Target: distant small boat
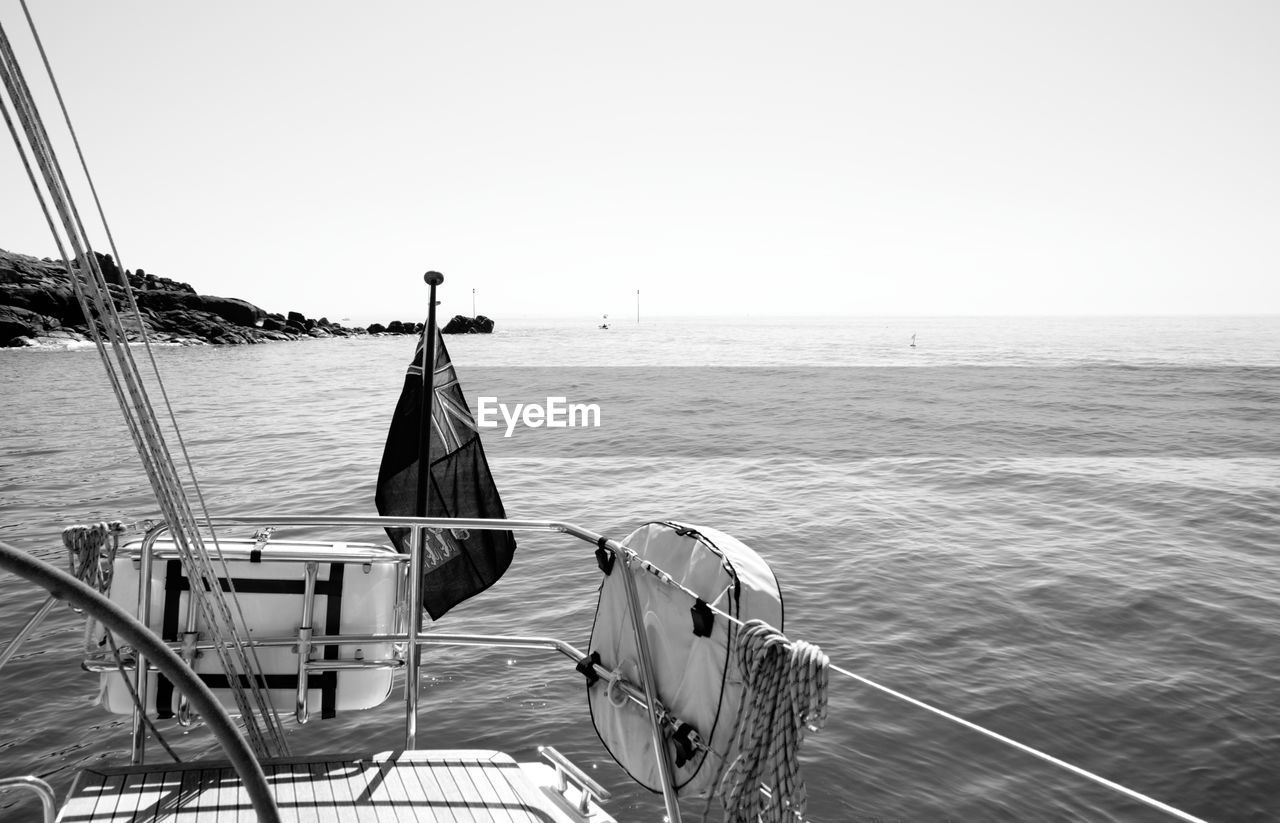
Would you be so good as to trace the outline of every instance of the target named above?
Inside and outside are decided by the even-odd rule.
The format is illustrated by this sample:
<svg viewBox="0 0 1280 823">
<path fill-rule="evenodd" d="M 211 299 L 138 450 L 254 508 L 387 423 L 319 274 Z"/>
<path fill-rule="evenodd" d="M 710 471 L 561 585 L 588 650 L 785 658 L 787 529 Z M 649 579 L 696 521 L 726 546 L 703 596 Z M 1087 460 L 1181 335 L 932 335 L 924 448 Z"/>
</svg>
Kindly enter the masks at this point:
<svg viewBox="0 0 1280 823">
<path fill-rule="evenodd" d="M 912 338 L 910 345 L 910 347 L 915 348 L 916 346 L 916 334 L 913 333 Z"/>
<path fill-rule="evenodd" d="M 608 319 L 608 315 L 606 313 L 602 318 L 606 321 L 597 327 L 600 329 L 606 330 L 609 329 Z"/>
</svg>

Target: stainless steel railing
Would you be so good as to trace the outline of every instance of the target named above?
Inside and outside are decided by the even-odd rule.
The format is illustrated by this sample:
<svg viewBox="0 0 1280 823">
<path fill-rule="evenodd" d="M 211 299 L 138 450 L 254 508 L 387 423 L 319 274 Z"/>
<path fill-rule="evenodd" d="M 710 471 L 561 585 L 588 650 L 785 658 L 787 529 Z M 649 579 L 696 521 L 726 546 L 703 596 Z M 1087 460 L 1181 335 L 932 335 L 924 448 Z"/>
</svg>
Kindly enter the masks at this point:
<svg viewBox="0 0 1280 823">
<path fill-rule="evenodd" d="M 308 712 L 305 676 L 308 672 L 358 668 L 405 668 L 405 749 L 416 747 L 422 646 L 455 645 L 500 648 L 539 648 L 560 653 L 580 663 L 586 657 L 581 651 L 556 638 L 449 634 L 420 635 L 422 607 L 421 574 L 425 529 L 540 531 L 564 533 L 620 558 L 627 569 L 633 568 L 632 556 L 620 542 L 566 521 L 548 520 L 348 516 L 238 515 L 212 518 L 199 526 L 213 530 L 235 526 L 260 526 L 254 545 L 271 562 L 307 563 L 300 629 L 294 636 L 245 640 L 255 647 L 298 646 L 299 685 L 295 714 L 304 723 Z M 402 566 L 407 584 L 396 592 L 405 620 L 396 622 L 396 631 L 388 634 L 331 636 L 316 635 L 310 624 L 315 595 L 315 564 L 320 563 L 392 563 Z M 674 788 L 673 771 L 661 723 L 667 717 L 657 698 L 648 639 L 643 631 L 634 576 L 626 574 L 627 592 L 640 658 L 640 687 L 619 680 L 613 685 L 628 699 L 643 706 L 650 718 L 650 728 L 662 780 L 667 819 L 673 823 L 681 819 Z M 322 543 L 304 542 L 305 549 L 265 555 L 273 527 L 409 528 L 411 550 L 408 556 L 360 548 L 326 549 Z M 148 529 L 136 554 L 139 577 L 137 619 L 149 627 L 154 561 L 175 559 L 178 552 L 157 543 L 170 528 L 162 522 Z M 378 643 L 405 644 L 404 659 L 342 660 L 310 660 L 307 650 L 313 646 Z M 145 760 L 146 727 L 143 715 L 148 699 L 148 672 L 155 669 L 139 654 L 132 668 L 139 705 L 134 709 L 131 753 L 135 764 Z M 199 651 L 214 647 L 198 639 L 195 612 L 188 610 L 186 640 L 168 643 L 190 664 Z M 49 612 L 54 602 L 51 597 L 0 654 L 1 668 Z M 226 560 L 247 559 L 251 550 L 230 543 L 223 555 Z M 90 662 L 85 666 L 93 671 L 118 670 L 118 666 Z M 591 669 L 600 677 L 614 679 L 614 673 L 592 662 Z"/>
<path fill-rule="evenodd" d="M 422 551 L 426 529 L 540 531 L 563 533 L 614 554 L 630 572 L 632 557 L 621 543 L 596 532 L 564 521 L 546 520 L 407 517 L 272 515 L 233 515 L 213 518 L 203 526 L 213 529 L 232 526 L 281 527 L 326 527 L 409 528 L 411 550 L 407 562 L 406 618 L 402 633 L 376 637 L 380 642 L 405 643 L 405 749 L 416 748 L 422 645 L 456 643 L 460 645 L 552 647 L 579 660 L 585 655 L 559 640 L 544 638 L 498 638 L 479 636 L 455 636 L 450 640 L 438 635 L 424 639 L 420 634 L 422 603 L 421 585 Z M 626 697 L 643 705 L 650 720 L 650 730 L 660 772 L 668 822 L 678 823 L 681 819 L 674 786 L 673 767 L 662 727 L 663 709 L 658 701 L 648 640 L 643 627 L 634 575 L 627 573 L 624 578 L 638 646 L 641 689 L 623 688 Z M 297 711 L 299 720 L 305 722 L 307 693 L 303 685 L 306 671 L 331 671 L 333 661 L 307 661 L 303 650 L 306 646 L 329 645 L 342 641 L 316 637 L 309 629 L 312 602 L 304 597 L 302 630 L 290 642 L 299 645 L 299 685 Z M 140 559 L 139 619 L 149 626 L 151 564 L 165 554 L 154 551 L 156 541 L 168 528 L 162 523 L 152 528 L 143 540 Z M 133 751 L 138 763 L 144 757 L 145 731 L 140 709 L 135 710 Z M 345 562 L 317 550 L 316 555 L 291 553 L 289 559 L 298 562 Z M 146 666 L 139 665 L 134 677 L 142 705 L 146 705 Z M 360 555 L 349 562 L 370 562 L 368 555 Z M 381 666 L 387 661 L 369 661 Z M 373 562 L 398 562 L 388 559 Z"/>
</svg>

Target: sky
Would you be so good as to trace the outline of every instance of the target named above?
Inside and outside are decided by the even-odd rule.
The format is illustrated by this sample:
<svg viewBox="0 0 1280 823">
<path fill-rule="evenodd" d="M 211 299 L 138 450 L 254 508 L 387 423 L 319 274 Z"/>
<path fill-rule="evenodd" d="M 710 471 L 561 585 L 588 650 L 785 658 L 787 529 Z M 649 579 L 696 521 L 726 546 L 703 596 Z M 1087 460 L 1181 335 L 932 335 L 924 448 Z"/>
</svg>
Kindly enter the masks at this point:
<svg viewBox="0 0 1280 823">
<path fill-rule="evenodd" d="M 416 318 L 426 310 L 425 270 L 443 271 L 442 314 L 482 312 L 492 317 L 633 315 L 637 289 L 646 315 L 1051 315 L 1280 314 L 1280 2 L 1219 0 L 796 2 L 349 2 L 193 3 L 30 0 L 125 265 L 191 283 L 202 293 L 245 298 L 268 310 L 366 322 Z M 0 248 L 45 257 L 56 250 L 14 151 L 0 149 Z M 25 56 L 30 39 L 17 0 L 0 0 L 0 22 Z M 34 60 L 23 63 L 39 94 Z"/>
</svg>

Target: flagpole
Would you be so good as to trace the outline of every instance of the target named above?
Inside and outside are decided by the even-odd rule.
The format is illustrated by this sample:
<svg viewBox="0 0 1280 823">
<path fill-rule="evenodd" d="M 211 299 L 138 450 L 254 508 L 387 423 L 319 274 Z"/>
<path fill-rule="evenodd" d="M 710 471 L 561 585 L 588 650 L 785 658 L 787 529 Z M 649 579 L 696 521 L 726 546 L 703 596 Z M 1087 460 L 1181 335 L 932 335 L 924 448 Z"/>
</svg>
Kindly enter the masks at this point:
<svg viewBox="0 0 1280 823">
<path fill-rule="evenodd" d="M 434 399 L 435 334 L 436 326 L 436 289 L 443 281 L 443 274 L 430 270 L 423 276 L 430 289 L 427 322 L 423 329 L 422 362 L 423 397 L 419 427 L 418 470 L 415 513 L 421 517 L 427 516 L 431 483 L 430 440 Z M 423 611 L 422 598 L 422 556 L 427 534 L 422 527 L 414 526 L 411 532 L 410 612 L 407 623 L 406 720 L 406 749 L 416 749 L 417 717 L 421 655 L 421 648 L 417 641 Z"/>
<path fill-rule="evenodd" d="M 443 283 L 444 277 L 440 272 L 430 271 L 424 275 L 424 281 L 430 286 L 428 318 L 423 331 L 423 361 L 422 365 L 423 399 L 421 410 L 419 448 L 419 464 L 416 514 L 423 517 L 429 516 L 428 507 L 431 480 L 430 463 L 430 440 L 434 395 L 433 385 L 435 360 L 436 288 Z"/>
</svg>

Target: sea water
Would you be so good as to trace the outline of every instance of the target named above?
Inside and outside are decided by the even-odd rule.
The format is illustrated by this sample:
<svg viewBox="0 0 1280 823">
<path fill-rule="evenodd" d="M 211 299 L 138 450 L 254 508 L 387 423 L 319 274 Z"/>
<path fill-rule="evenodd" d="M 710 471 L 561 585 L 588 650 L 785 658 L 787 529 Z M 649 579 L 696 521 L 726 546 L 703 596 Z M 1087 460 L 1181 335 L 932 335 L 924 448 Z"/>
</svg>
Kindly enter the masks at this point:
<svg viewBox="0 0 1280 823">
<path fill-rule="evenodd" d="M 495 335 L 446 338 L 467 397 L 511 404 L 579 403 L 599 408 L 599 425 L 493 427 L 483 443 L 510 517 L 564 519 L 619 538 L 648 520 L 672 518 L 731 532 L 772 564 L 784 592 L 787 634 L 817 643 L 842 667 L 1212 821 L 1269 821 L 1280 807 L 1280 712 L 1280 491 L 1280 323 L 1274 318 L 751 318 L 649 319 L 598 329 L 591 320 L 501 320 Z M 166 347 L 153 352 L 210 511 L 372 515 L 377 465 L 414 340 L 386 337 L 233 347 Z M 823 821 L 1164 820 L 1166 816 L 864 685 L 833 677 L 829 721 L 802 746 L 810 819 Z M 60 529 L 73 523 L 155 517 L 155 503 L 93 350 L 0 350 L 0 539 L 61 565 Z M 582 680 L 567 660 L 534 652 L 427 650 L 419 745 L 499 748 L 530 759 L 539 743 L 557 746 L 618 793 L 610 809 L 622 820 L 660 820 L 662 801 L 623 778 L 591 729 Z M 127 722 L 95 707 L 97 677 L 80 671 L 81 620 L 61 606 L 0 675 L 0 776 L 39 774 L 64 792 L 78 769 L 127 760 Z M 568 538 L 521 533 L 515 561 L 503 579 L 435 624 L 440 631 L 553 635 L 588 649 L 599 575 L 590 547 Z M 386 750 L 403 745 L 403 708 L 394 702 L 378 710 L 287 727 L 295 751 Z M 7 643 L 45 594 L 1 574 L 0 643 Z M 161 728 L 184 758 L 217 751 L 202 728 Z M 38 807 L 25 797 L 0 795 L 0 818 L 35 819 Z"/>
</svg>

